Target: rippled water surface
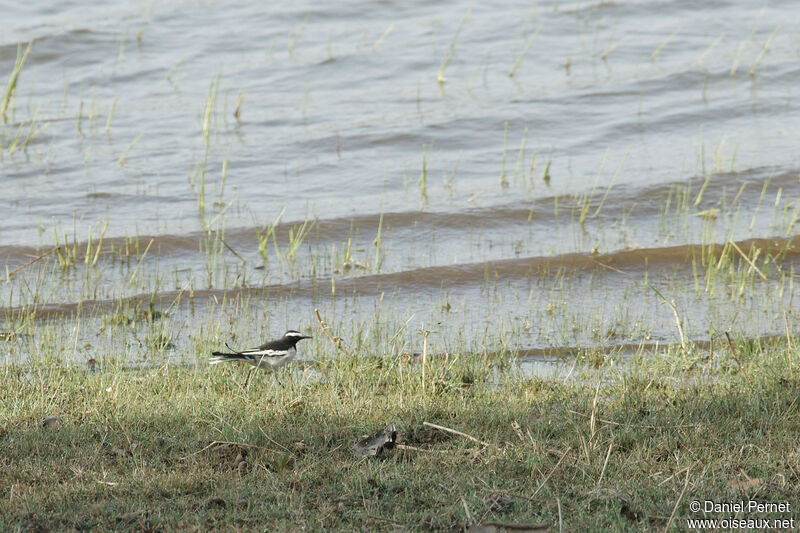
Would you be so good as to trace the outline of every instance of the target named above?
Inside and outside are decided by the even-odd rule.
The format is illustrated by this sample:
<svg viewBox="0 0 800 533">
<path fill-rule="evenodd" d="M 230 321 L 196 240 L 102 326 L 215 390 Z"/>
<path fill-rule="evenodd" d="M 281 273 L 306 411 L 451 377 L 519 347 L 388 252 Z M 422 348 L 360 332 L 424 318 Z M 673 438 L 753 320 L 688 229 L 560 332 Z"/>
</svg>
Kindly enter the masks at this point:
<svg viewBox="0 0 800 533">
<path fill-rule="evenodd" d="M 550 353 L 679 342 L 673 302 L 688 340 L 704 343 L 727 330 L 743 336 L 781 335 L 797 328 L 796 270 L 800 211 L 800 110 L 795 95 L 800 77 L 800 6 L 794 1 L 755 3 L 742 0 L 695 3 L 666 0 L 642 2 L 348 2 L 340 3 L 166 2 L 30 2 L 5 11 L 0 40 L 0 75 L 13 79 L 15 64 L 25 58 L 15 86 L 0 93 L 6 104 L 0 147 L 3 216 L 0 222 L 0 304 L 7 341 L 0 351 L 8 360 L 27 359 L 60 334 L 72 339 L 63 356 L 89 359 L 101 346 L 135 359 L 154 346 L 174 360 L 194 360 L 201 338 L 251 340 L 292 327 L 316 329 L 315 306 L 350 343 L 385 353 L 418 350 L 423 326 L 439 352 L 458 349 Z M 158 332 L 127 327 L 160 312 Z M 321 333 L 312 345 L 317 352 L 332 350 Z M 114 328 L 123 328 L 126 342 L 118 343 Z"/>
</svg>

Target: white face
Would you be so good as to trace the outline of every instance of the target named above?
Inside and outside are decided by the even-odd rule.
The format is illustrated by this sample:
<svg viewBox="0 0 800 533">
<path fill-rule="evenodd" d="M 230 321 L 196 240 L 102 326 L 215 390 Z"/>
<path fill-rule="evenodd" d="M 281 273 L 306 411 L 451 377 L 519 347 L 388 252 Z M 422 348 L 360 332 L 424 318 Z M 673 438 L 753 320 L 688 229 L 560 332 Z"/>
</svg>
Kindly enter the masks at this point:
<svg viewBox="0 0 800 533">
<path fill-rule="evenodd" d="M 284 337 L 297 338 L 302 337 L 302 334 L 299 332 L 294 330 L 290 330 L 285 333 Z"/>
</svg>

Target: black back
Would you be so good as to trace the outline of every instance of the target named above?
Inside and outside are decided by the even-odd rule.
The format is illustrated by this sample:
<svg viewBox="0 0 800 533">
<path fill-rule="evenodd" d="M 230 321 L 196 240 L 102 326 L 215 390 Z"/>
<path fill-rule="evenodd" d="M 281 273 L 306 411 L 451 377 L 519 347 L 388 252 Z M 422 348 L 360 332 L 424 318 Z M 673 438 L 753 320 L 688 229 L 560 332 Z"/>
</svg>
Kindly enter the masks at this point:
<svg viewBox="0 0 800 533">
<path fill-rule="evenodd" d="M 257 350 L 288 350 L 295 346 L 299 341 L 305 338 L 310 338 L 310 337 L 301 335 L 295 330 L 288 330 L 282 338 L 268 342 L 258 347 Z"/>
</svg>

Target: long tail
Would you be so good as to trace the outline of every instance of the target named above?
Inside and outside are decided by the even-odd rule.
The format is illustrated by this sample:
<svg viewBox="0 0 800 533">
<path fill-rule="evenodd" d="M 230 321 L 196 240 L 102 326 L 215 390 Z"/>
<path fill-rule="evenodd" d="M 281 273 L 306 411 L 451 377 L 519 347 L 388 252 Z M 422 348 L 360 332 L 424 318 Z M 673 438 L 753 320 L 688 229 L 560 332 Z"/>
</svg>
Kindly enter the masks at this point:
<svg viewBox="0 0 800 533">
<path fill-rule="evenodd" d="M 249 357 L 241 354 L 234 353 L 212 352 L 212 356 L 210 359 L 210 364 L 215 364 L 238 361 L 250 361 Z"/>
</svg>

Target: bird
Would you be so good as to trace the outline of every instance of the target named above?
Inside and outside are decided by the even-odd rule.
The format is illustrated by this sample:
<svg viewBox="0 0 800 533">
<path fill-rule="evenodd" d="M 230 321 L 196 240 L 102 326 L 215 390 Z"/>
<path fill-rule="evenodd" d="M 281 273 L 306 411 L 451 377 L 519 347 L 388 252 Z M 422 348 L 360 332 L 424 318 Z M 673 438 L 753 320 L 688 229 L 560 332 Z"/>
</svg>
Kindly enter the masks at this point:
<svg viewBox="0 0 800 533">
<path fill-rule="evenodd" d="M 246 350 L 227 353 L 216 351 L 211 354 L 210 364 L 215 364 L 239 361 L 246 362 L 255 367 L 267 370 L 273 370 L 283 366 L 290 362 L 297 355 L 296 344 L 301 340 L 313 337 L 304 335 L 295 330 L 289 330 L 279 339 L 270 341 L 258 347 Z"/>
</svg>

